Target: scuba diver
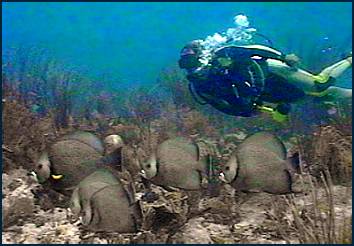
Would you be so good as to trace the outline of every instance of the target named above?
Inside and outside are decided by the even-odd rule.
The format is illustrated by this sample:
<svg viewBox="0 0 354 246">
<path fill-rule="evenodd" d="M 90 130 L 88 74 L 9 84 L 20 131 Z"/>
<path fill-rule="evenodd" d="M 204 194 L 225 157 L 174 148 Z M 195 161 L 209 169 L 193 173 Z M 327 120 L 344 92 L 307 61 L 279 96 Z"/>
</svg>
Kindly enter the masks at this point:
<svg viewBox="0 0 354 246">
<path fill-rule="evenodd" d="M 290 110 L 291 104 L 302 99 L 307 95 L 318 97 L 330 95 L 337 97 L 351 97 L 352 90 L 333 86 L 337 77 L 352 65 L 352 55 L 326 68 L 316 75 L 297 67 L 299 59 L 293 54 L 285 55 L 275 49 L 260 45 L 227 45 L 213 50 L 207 63 L 203 57 L 203 46 L 201 40 L 195 40 L 184 47 L 180 53 L 179 67 L 187 71 L 187 78 L 190 83 L 189 88 L 194 98 L 201 104 L 209 104 L 222 112 L 230 115 L 247 117 L 255 115 L 259 112 L 270 112 L 276 121 L 283 121 Z"/>
</svg>

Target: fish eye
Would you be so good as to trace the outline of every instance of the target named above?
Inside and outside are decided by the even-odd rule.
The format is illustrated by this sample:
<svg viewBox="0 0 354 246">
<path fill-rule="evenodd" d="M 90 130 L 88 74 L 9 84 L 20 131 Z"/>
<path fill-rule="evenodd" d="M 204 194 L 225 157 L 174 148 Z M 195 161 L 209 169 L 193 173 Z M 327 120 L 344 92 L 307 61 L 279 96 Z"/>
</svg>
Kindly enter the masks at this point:
<svg viewBox="0 0 354 246">
<path fill-rule="evenodd" d="M 38 169 L 42 169 L 43 166 L 44 165 L 40 164 L 36 167 L 38 167 Z"/>
<path fill-rule="evenodd" d="M 147 164 L 146 166 L 147 168 L 151 168 L 151 164 Z"/>
<path fill-rule="evenodd" d="M 226 171 L 229 171 L 230 169 L 229 165 L 228 167 L 227 165 L 225 168 Z"/>
</svg>

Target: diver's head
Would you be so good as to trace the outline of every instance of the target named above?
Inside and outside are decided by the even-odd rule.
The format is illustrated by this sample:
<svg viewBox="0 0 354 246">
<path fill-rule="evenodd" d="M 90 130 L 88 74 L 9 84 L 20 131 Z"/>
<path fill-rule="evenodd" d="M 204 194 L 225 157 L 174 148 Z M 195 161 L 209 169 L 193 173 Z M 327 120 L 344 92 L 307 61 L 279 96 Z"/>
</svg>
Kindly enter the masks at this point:
<svg viewBox="0 0 354 246">
<path fill-rule="evenodd" d="M 200 41 L 199 40 L 195 40 L 186 45 L 181 51 L 180 54 L 179 67 L 183 69 L 191 70 L 197 68 L 201 66 L 201 62 L 199 60 L 202 53 L 202 46 Z"/>
</svg>

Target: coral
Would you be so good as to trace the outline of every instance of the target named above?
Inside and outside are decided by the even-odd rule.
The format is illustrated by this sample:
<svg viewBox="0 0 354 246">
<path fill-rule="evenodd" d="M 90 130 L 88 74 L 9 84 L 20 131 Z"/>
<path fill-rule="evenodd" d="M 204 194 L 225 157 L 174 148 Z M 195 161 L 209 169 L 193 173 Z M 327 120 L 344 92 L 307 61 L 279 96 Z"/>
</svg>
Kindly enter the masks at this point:
<svg viewBox="0 0 354 246">
<path fill-rule="evenodd" d="M 2 102 L 3 110 L 2 118 L 3 136 L 3 142 L 2 146 L 3 154 L 3 169 L 5 172 L 16 167 L 21 166 L 27 169 L 33 169 L 33 163 L 37 157 L 41 150 L 43 150 L 48 142 L 55 137 L 51 119 L 49 118 L 40 119 L 36 117 L 21 103 L 16 100 L 11 100 L 8 98 Z"/>
<path fill-rule="evenodd" d="M 142 228 L 144 230 L 150 230 L 153 232 L 170 231 L 175 230 L 184 224 L 187 220 L 188 206 L 186 202 L 187 196 L 183 192 L 177 191 L 167 191 L 158 186 L 152 185 L 151 191 L 158 195 L 158 199 L 152 202 L 146 201 L 142 201 L 140 202 L 144 218 Z"/>
<path fill-rule="evenodd" d="M 307 161 L 312 175 L 319 177 L 324 171 L 328 169 L 331 176 L 335 184 L 351 182 L 352 174 L 352 136 L 345 135 L 342 131 L 338 130 L 335 126 L 328 125 L 328 126 L 321 127 L 314 134 L 310 148 L 306 150 L 310 153 L 309 154 Z"/>
<path fill-rule="evenodd" d="M 180 113 L 181 124 L 182 128 L 182 134 L 189 135 L 195 135 L 197 134 L 201 136 L 209 137 L 213 137 L 217 136 L 217 132 L 215 128 L 210 124 L 208 119 L 206 116 L 199 112 L 195 110 L 185 110 L 184 112 Z"/>
<path fill-rule="evenodd" d="M 123 138 L 124 143 L 131 146 L 133 145 L 137 145 L 140 141 L 141 133 L 141 128 L 140 130 L 138 126 L 132 124 L 128 124 L 122 125 L 124 124 L 119 124 L 117 125 L 111 126 L 109 130 L 107 130 L 106 135 L 113 134 L 117 134 Z"/>
<path fill-rule="evenodd" d="M 132 119 L 136 125 L 137 125 L 141 128 L 147 127 L 148 129 L 151 122 L 158 117 L 161 111 L 161 99 L 151 94 L 146 91 L 148 89 L 141 87 L 131 93 L 127 102 L 127 106 L 132 114 L 133 115 Z"/>
<path fill-rule="evenodd" d="M 180 70 L 174 69 L 167 69 L 162 73 L 158 79 L 158 84 L 169 94 L 168 99 L 172 102 L 174 106 L 177 111 L 184 107 L 194 108 L 196 104 L 189 91 L 188 90 L 188 82 L 183 74 Z"/>
</svg>

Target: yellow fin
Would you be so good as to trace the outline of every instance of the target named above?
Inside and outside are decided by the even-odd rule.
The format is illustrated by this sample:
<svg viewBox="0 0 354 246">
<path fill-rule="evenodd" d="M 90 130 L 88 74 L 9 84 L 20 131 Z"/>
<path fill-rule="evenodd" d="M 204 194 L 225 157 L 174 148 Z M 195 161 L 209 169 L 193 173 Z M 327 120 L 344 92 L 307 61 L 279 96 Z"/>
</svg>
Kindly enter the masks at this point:
<svg viewBox="0 0 354 246">
<path fill-rule="evenodd" d="M 282 113 L 275 111 L 273 112 L 272 113 L 272 118 L 276 121 L 281 123 L 285 123 L 288 119 L 288 116 L 284 114 L 280 114 Z"/>
<path fill-rule="evenodd" d="M 274 112 L 274 109 L 270 107 L 264 106 L 257 106 L 258 109 L 263 112 L 270 112 L 270 113 Z"/>
<path fill-rule="evenodd" d="M 62 176 L 64 175 L 51 175 L 52 178 L 56 180 L 58 180 L 64 177 Z"/>
</svg>

